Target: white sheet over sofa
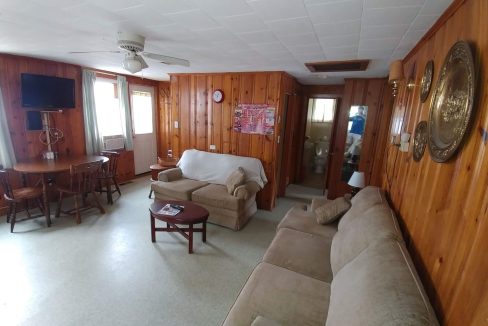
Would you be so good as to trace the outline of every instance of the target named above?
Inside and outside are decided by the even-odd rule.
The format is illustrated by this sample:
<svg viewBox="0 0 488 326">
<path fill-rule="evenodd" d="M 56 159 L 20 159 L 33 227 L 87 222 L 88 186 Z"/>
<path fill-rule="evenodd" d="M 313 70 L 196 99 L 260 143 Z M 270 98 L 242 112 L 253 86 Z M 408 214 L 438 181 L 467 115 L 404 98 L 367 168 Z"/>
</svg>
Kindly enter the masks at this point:
<svg viewBox="0 0 488 326">
<path fill-rule="evenodd" d="M 267 182 L 267 179 L 261 161 L 255 158 L 238 156 L 226 154 L 211 153 L 194 149 L 185 150 L 177 165 L 182 171 L 184 177 L 190 179 L 202 181 L 215 184 L 225 185 L 227 177 L 239 166 L 243 168 L 246 174 L 246 181 L 255 181 L 262 189 Z"/>
</svg>

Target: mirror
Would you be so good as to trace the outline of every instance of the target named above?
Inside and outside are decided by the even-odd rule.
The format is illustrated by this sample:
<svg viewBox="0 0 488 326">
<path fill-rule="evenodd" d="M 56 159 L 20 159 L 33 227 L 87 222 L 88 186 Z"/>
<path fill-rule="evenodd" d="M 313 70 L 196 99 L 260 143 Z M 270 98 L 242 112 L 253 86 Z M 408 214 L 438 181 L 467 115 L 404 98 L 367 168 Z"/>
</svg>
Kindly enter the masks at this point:
<svg viewBox="0 0 488 326">
<path fill-rule="evenodd" d="M 354 171 L 358 170 L 361 154 L 363 139 L 367 118 L 368 107 L 363 105 L 352 105 L 349 111 L 349 118 L 343 163 L 341 175 L 341 181 L 348 182 Z"/>
</svg>

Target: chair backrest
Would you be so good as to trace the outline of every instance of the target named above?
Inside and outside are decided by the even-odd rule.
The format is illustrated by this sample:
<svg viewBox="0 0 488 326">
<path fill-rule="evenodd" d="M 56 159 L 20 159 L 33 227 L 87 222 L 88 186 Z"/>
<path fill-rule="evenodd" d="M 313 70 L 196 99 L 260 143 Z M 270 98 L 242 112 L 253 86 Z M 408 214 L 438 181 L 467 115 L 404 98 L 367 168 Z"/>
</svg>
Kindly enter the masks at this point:
<svg viewBox="0 0 488 326">
<path fill-rule="evenodd" d="M 109 160 L 105 165 L 105 169 L 104 167 L 106 173 L 115 176 L 117 172 L 118 158 L 119 160 L 120 155 L 118 152 L 110 151 L 103 151 L 99 154 L 106 157 L 110 159 Z"/>
<path fill-rule="evenodd" d="M 101 168 L 103 160 L 87 163 L 85 163 L 70 166 L 70 189 L 79 193 L 89 192 L 93 190 L 95 177 Z"/>
<path fill-rule="evenodd" d="M 3 189 L 4 193 L 4 196 L 6 200 L 14 200 L 14 196 L 13 193 L 12 188 L 9 182 L 8 173 L 6 170 L 0 169 L 0 184 Z"/>
</svg>

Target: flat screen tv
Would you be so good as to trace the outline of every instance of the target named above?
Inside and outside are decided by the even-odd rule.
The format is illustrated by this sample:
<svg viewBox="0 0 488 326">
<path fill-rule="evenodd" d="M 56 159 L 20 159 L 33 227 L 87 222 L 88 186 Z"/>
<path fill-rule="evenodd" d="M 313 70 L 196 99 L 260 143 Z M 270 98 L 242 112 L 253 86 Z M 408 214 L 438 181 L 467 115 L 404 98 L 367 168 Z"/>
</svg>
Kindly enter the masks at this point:
<svg viewBox="0 0 488 326">
<path fill-rule="evenodd" d="M 26 108 L 34 108 L 48 110 L 54 110 L 75 108 L 75 84 L 74 79 L 63 78 L 48 76 L 23 73 L 21 76 L 21 90 L 22 106 Z"/>
</svg>

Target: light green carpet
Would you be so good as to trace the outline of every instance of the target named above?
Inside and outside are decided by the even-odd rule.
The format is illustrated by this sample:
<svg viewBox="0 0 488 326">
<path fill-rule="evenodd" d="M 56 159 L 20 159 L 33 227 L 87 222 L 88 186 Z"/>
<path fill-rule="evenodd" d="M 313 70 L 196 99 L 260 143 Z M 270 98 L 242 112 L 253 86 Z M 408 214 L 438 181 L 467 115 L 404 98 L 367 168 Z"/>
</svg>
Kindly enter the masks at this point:
<svg viewBox="0 0 488 326">
<path fill-rule="evenodd" d="M 72 217 L 53 218 L 52 228 L 46 228 L 44 218 L 17 223 L 13 235 L 3 216 L 0 220 L 0 325 L 220 325 L 253 268 L 260 260 L 274 235 L 276 226 L 287 210 L 298 202 L 287 199 L 279 199 L 277 207 L 271 212 L 259 211 L 242 231 L 237 232 L 209 224 L 206 244 L 202 243 L 200 234 L 195 235 L 193 255 L 187 254 L 187 242 L 179 234 L 157 233 L 157 243 L 151 243 L 148 207 L 152 200 L 147 198 L 149 187 L 147 177 L 142 177 L 122 187 L 123 196 L 111 206 L 105 205 L 108 213 L 101 215 L 95 212 L 82 216 L 82 224 L 76 225 Z"/>
</svg>

